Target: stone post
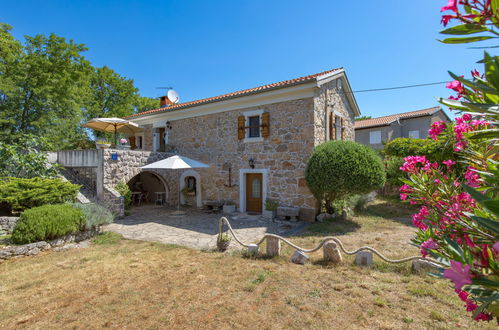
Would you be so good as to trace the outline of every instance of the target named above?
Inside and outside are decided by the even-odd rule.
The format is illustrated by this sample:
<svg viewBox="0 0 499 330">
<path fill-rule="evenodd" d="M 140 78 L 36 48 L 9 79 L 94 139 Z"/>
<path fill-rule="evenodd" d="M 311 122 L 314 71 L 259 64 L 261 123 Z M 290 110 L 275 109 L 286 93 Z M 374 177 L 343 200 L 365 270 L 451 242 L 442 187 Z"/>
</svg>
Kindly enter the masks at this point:
<svg viewBox="0 0 499 330">
<path fill-rule="evenodd" d="M 259 246 L 255 244 L 249 244 L 247 250 L 249 256 L 257 256 L 259 251 Z"/>
<path fill-rule="evenodd" d="M 280 255 L 280 251 L 281 245 L 280 239 L 279 239 L 275 237 L 267 237 L 266 240 L 266 252 L 267 256 L 271 257 L 278 256 Z"/>
<path fill-rule="evenodd" d="M 327 262 L 338 263 L 342 262 L 342 257 L 339 249 L 338 248 L 336 243 L 331 241 L 327 241 L 323 246 L 323 260 Z"/>
<path fill-rule="evenodd" d="M 369 251 L 361 251 L 356 254 L 355 263 L 359 266 L 372 267 L 373 265 L 373 253 Z"/>
<path fill-rule="evenodd" d="M 309 257 L 304 252 L 297 250 L 296 250 L 292 256 L 291 261 L 292 262 L 296 264 L 299 264 L 303 265 L 307 262 L 309 261 Z"/>
</svg>

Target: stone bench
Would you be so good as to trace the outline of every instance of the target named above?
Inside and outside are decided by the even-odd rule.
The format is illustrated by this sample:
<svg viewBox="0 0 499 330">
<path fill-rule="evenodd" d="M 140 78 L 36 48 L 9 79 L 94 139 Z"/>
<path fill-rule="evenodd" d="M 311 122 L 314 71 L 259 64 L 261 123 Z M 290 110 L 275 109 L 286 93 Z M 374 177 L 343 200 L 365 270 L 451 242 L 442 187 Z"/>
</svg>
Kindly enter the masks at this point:
<svg viewBox="0 0 499 330">
<path fill-rule="evenodd" d="M 298 220 L 300 208 L 298 207 L 278 207 L 277 210 L 277 218 L 283 220 L 287 219 L 291 220 L 296 221 Z"/>
</svg>

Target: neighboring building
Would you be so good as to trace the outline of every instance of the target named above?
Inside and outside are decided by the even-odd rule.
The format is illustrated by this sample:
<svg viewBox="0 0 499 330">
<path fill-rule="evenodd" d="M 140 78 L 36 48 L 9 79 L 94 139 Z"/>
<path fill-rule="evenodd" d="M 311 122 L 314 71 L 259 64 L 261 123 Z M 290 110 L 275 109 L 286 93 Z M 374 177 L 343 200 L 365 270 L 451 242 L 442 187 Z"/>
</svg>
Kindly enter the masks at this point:
<svg viewBox="0 0 499 330">
<path fill-rule="evenodd" d="M 383 143 L 400 137 L 411 138 L 427 138 L 431 124 L 436 121 L 442 121 L 449 122 L 451 121 L 447 114 L 438 105 L 437 107 L 402 113 L 375 118 L 357 121 L 355 123 L 355 141 L 376 149 L 383 149 Z"/>
<path fill-rule="evenodd" d="M 306 185 L 304 174 L 307 161 L 314 147 L 328 140 L 354 140 L 354 119 L 360 112 L 344 70 L 340 68 L 298 78 L 200 100 L 178 104 L 168 104 L 163 97 L 161 108 L 127 117 L 144 128 L 144 132 L 130 137 L 132 149 L 153 152 L 176 153 L 209 164 L 211 168 L 178 172 L 164 171 L 159 174 L 167 192 L 169 201 L 175 206 L 178 186 L 182 189 L 187 186 L 195 190 L 195 197 L 191 198 L 193 204 L 201 207 L 204 201 L 215 201 L 230 200 L 235 202 L 241 212 L 262 212 L 266 198 L 273 199 L 283 206 L 300 208 L 300 219 L 315 220 L 317 202 Z M 121 180 L 129 183 L 135 180 L 131 175 L 137 175 L 138 171 L 124 171 L 122 166 L 119 171 L 112 171 L 107 183 L 113 185 Z M 181 202 L 189 197 L 181 195 Z"/>
</svg>

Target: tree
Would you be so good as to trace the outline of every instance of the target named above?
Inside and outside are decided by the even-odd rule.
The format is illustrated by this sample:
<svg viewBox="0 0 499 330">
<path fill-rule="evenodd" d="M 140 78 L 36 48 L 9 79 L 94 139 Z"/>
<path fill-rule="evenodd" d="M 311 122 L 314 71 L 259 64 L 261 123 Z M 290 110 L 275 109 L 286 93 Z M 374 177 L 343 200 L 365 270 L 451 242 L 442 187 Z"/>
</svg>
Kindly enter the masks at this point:
<svg viewBox="0 0 499 330">
<path fill-rule="evenodd" d="M 135 113 L 138 113 L 150 110 L 159 108 L 160 105 L 158 99 L 146 97 L 141 97 L 139 96 L 135 102 Z"/>
<path fill-rule="evenodd" d="M 307 164 L 305 172 L 305 179 L 310 190 L 319 201 L 323 201 L 328 212 L 334 212 L 333 202 L 345 199 L 351 195 L 367 193 L 383 186 L 385 182 L 386 176 L 382 161 L 375 151 L 368 147 L 352 141 L 330 141 L 316 147 L 313 152 Z"/>
<path fill-rule="evenodd" d="M 135 113 L 135 104 L 139 96 L 138 90 L 134 85 L 133 80 L 121 76 L 111 69 L 106 66 L 99 68 L 95 68 L 91 74 L 88 97 L 85 103 L 85 117 L 87 120 L 98 117 L 124 117 Z"/>
<path fill-rule="evenodd" d="M 3 72 L 0 78 L 0 100 L 0 131 L 11 135 L 26 134 L 30 133 L 40 136 L 56 137 L 60 128 L 58 124 L 68 121 L 77 121 L 79 110 L 90 69 L 90 65 L 81 54 L 87 49 L 82 44 L 78 44 L 52 34 L 47 37 L 42 35 L 31 37 L 27 36 L 25 45 L 16 42 L 10 34 L 10 26 L 2 25 L 0 36 L 2 45 L 8 44 L 10 51 L 4 56 L 2 51 Z M 53 141 L 56 145 L 61 141 Z"/>
</svg>

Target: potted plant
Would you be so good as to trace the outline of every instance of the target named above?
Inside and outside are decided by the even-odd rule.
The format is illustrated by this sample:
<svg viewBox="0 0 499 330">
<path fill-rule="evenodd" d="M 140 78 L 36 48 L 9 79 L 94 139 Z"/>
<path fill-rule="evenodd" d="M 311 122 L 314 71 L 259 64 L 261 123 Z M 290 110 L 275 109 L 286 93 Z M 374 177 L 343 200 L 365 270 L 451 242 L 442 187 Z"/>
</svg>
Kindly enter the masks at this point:
<svg viewBox="0 0 499 330">
<path fill-rule="evenodd" d="M 104 140 L 98 140 L 100 141 L 96 141 L 96 148 L 99 149 L 105 149 L 110 148 L 111 145 L 112 144 Z"/>
<path fill-rule="evenodd" d="M 236 206 L 234 202 L 232 201 L 226 201 L 223 206 L 223 212 L 226 213 L 232 213 L 236 212 Z"/>
<path fill-rule="evenodd" d="M 265 209 L 263 210 L 262 215 L 263 217 L 271 220 L 275 218 L 276 217 L 276 213 L 278 206 L 278 202 L 275 201 L 270 199 L 266 199 L 265 204 Z"/>
<path fill-rule="evenodd" d="M 124 138 L 121 138 L 119 142 L 120 142 L 121 146 L 121 149 L 130 149 L 130 145 L 126 144 L 128 143 L 128 140 Z"/>
<path fill-rule="evenodd" d="M 196 192 L 194 188 L 192 188 L 186 187 L 181 190 L 181 191 L 184 195 L 185 196 L 195 196 L 196 194 Z"/>
<path fill-rule="evenodd" d="M 219 251 L 223 252 L 227 250 L 229 246 L 231 239 L 231 237 L 226 233 L 220 233 L 217 239 L 217 247 Z"/>
</svg>

